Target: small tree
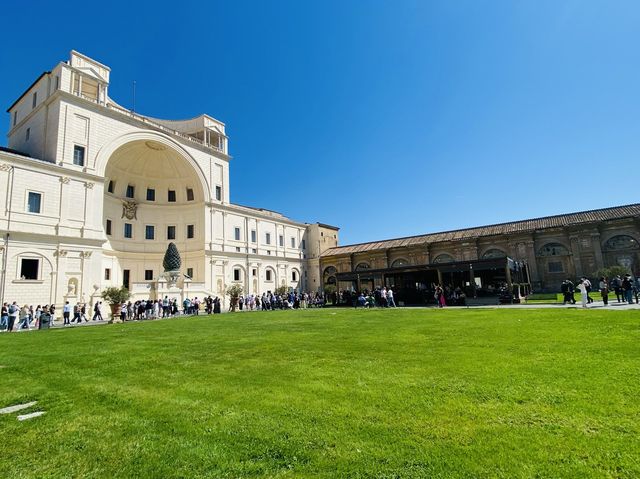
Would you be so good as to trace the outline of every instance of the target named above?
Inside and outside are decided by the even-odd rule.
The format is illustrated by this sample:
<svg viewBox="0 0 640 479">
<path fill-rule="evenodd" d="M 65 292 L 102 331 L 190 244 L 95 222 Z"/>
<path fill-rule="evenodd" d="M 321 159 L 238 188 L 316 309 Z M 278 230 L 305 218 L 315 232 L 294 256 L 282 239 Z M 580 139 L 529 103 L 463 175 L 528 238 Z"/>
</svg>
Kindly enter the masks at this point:
<svg viewBox="0 0 640 479">
<path fill-rule="evenodd" d="M 277 295 L 284 295 L 288 293 L 289 289 L 287 286 L 283 285 L 282 285 L 278 287 L 277 287 L 274 292 Z"/>
<path fill-rule="evenodd" d="M 632 272 L 626 267 L 618 265 L 615 265 L 610 267 L 600 269 L 594 273 L 594 276 L 598 278 L 605 277 L 610 280 L 618 275 L 623 276 Z"/>
<path fill-rule="evenodd" d="M 101 297 L 110 305 L 112 317 L 110 318 L 112 322 L 121 304 L 125 303 L 130 299 L 131 295 L 130 291 L 124 286 L 120 287 L 108 287 L 101 293 Z"/>
<path fill-rule="evenodd" d="M 228 288 L 226 292 L 230 299 L 231 309 L 232 312 L 235 312 L 239 297 L 243 292 L 243 286 L 240 284 L 234 284 Z"/>
</svg>

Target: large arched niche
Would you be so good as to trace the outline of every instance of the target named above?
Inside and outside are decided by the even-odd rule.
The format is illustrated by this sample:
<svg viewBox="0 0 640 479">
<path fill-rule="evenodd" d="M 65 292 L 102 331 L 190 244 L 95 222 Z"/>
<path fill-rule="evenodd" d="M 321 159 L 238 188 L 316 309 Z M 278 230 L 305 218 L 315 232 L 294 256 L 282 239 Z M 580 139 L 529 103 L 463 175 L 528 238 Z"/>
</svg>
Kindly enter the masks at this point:
<svg viewBox="0 0 640 479">
<path fill-rule="evenodd" d="M 193 269 L 194 281 L 204 281 L 204 270 L 198 266 L 204 258 L 205 230 L 205 204 L 209 199 L 208 187 L 201 175 L 200 168 L 186 151 L 170 139 L 160 134 L 146 133 L 125 136 L 129 141 L 117 142 L 100 153 L 96 166 L 102 168 L 102 154 L 110 153 L 101 173 L 105 176 L 103 210 L 103 225 L 106 237 L 105 255 L 118 257 L 119 270 L 130 270 L 131 282 L 143 282 L 148 279 L 146 271 L 151 271 L 151 280 L 157 279 L 162 271 L 162 257 L 169 242 L 175 243 L 181 255 L 183 272 Z M 124 205 L 129 202 L 135 203 L 130 211 Z M 133 197 L 128 196 L 128 186 L 133 187 Z M 131 232 L 131 237 L 127 237 L 127 227 Z"/>
<path fill-rule="evenodd" d="M 100 176 L 107 177 L 109 165 L 112 161 L 116 152 L 122 148 L 127 149 L 143 144 L 158 149 L 155 151 L 169 151 L 191 166 L 193 172 L 198 179 L 198 183 L 207 202 L 211 197 L 211 192 L 205 174 L 195 159 L 182 146 L 167 135 L 159 132 L 147 131 L 143 132 L 135 132 L 122 135 L 116 138 L 101 148 L 97 153 L 94 165 L 95 173 Z"/>
</svg>

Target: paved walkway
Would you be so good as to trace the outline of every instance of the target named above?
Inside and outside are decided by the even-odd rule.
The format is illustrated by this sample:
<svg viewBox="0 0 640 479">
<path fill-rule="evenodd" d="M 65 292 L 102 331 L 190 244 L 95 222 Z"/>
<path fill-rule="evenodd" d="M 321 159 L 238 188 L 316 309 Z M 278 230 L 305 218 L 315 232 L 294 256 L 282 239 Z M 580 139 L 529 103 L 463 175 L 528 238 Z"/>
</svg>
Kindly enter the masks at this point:
<svg viewBox="0 0 640 479">
<path fill-rule="evenodd" d="M 455 309 L 459 308 L 466 309 L 489 309 L 493 308 L 498 309 L 583 309 L 579 300 L 576 304 L 546 303 L 536 303 L 481 305 L 467 306 L 451 306 L 447 309 Z M 614 301 L 605 306 L 602 301 L 593 300 L 595 301 L 588 305 L 586 309 L 609 310 L 640 310 L 640 304 L 631 304 Z M 71 329 L 79 327 L 95 326 L 99 325 L 108 324 L 108 320 L 83 322 L 78 324 L 74 323 L 64 326 L 60 320 L 56 320 L 50 329 Z M 132 320 L 126 322 L 139 322 L 165 320 L 192 317 L 198 315 L 180 315 L 169 318 L 159 318 L 152 320 Z M 415 307 L 407 307 L 411 309 L 417 308 L 432 309 L 438 309 L 434 304 L 433 306 Z M 29 330 L 22 330 L 18 332 L 31 331 L 35 331 L 38 329 L 32 328 Z M 203 312 L 200 316 L 207 316 Z M 236 312 L 241 314 L 241 311 Z M 7 331 L 0 331 L 1 333 Z"/>
</svg>

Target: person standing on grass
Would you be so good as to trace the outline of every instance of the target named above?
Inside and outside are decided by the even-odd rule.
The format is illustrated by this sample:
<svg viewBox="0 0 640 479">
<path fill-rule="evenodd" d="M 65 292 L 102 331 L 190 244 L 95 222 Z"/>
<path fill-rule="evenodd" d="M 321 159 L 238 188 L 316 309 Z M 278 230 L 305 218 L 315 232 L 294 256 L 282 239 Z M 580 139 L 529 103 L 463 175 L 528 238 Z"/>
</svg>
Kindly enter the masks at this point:
<svg viewBox="0 0 640 479">
<path fill-rule="evenodd" d="M 19 308 L 15 300 L 8 308 L 8 332 L 12 332 L 18 316 Z"/>
<path fill-rule="evenodd" d="M 622 280 L 620 276 L 621 275 L 616 275 L 616 276 L 611 282 L 611 286 L 614 290 L 617 298 L 617 303 L 621 302 L 622 290 Z"/>
<path fill-rule="evenodd" d="M 8 308 L 9 306 L 7 302 L 4 302 L 2 305 L 0 315 L 0 331 L 4 331 L 7 329 L 8 321 Z"/>
<path fill-rule="evenodd" d="M 629 274 L 627 274 L 622 281 L 621 287 L 622 287 L 624 301 L 629 304 L 633 304 L 633 296 L 632 283 L 631 278 Z"/>
<path fill-rule="evenodd" d="M 593 300 L 589 295 L 590 291 L 591 293 L 592 285 L 589 279 L 585 277 L 583 277 L 581 278 L 587 289 L 587 298 L 588 304 L 590 304 L 594 301 Z"/>
<path fill-rule="evenodd" d="M 28 305 L 25 304 L 20 310 L 19 315 L 20 322 L 17 330 L 20 331 L 24 329 L 30 330 L 29 317 L 29 309 Z"/>
<path fill-rule="evenodd" d="M 581 294 L 581 300 L 582 306 L 583 308 L 587 308 L 587 299 L 588 295 L 587 288 L 585 282 L 581 280 L 578 284 L 577 288 L 578 288 Z"/>
<path fill-rule="evenodd" d="M 609 291 L 608 286 L 608 282 L 606 277 L 601 277 L 599 283 L 599 288 L 602 298 L 604 305 L 607 306 L 608 304 L 608 297 Z"/>
<path fill-rule="evenodd" d="M 387 291 L 387 302 L 389 307 L 394 307 L 395 309 L 396 305 L 394 299 L 394 295 L 391 287 L 389 287 Z"/>
</svg>

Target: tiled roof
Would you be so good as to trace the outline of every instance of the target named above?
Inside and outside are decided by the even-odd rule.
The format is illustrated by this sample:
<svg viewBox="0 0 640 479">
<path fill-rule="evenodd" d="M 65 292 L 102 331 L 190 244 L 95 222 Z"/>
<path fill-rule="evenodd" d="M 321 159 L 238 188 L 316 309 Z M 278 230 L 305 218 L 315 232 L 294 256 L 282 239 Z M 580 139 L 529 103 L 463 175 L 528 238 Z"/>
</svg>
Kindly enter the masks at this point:
<svg viewBox="0 0 640 479">
<path fill-rule="evenodd" d="M 324 252 L 321 256 L 328 256 L 342 254 L 348 254 L 425 244 L 449 241 L 455 241 L 500 235 L 524 233 L 543 229 L 591 223 L 640 216 L 640 204 L 629 205 L 544 217 L 519 221 L 422 235 L 402 238 L 342 246 L 331 248 Z"/>
</svg>

